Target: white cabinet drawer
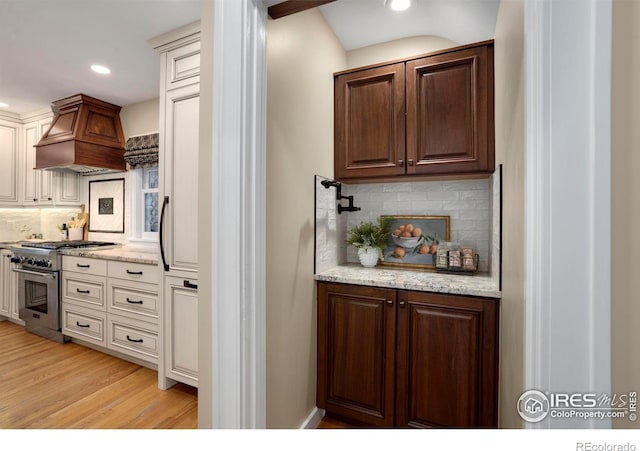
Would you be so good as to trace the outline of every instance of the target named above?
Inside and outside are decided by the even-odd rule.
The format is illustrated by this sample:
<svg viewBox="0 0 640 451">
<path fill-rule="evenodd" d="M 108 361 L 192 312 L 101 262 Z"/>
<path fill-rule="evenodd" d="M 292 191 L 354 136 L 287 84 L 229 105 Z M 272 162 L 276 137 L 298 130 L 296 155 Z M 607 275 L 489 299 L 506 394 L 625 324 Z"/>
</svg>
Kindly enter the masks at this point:
<svg viewBox="0 0 640 451">
<path fill-rule="evenodd" d="M 109 335 L 108 348 L 152 363 L 157 363 L 159 352 L 159 338 L 157 333 L 150 324 L 140 322 L 110 314 L 108 318 Z"/>
<path fill-rule="evenodd" d="M 106 308 L 104 292 L 106 279 L 103 277 L 88 275 L 75 275 L 71 273 L 67 273 L 63 272 L 63 285 L 62 290 L 63 300 L 85 306 L 99 309 L 104 311 Z"/>
<path fill-rule="evenodd" d="M 107 275 L 107 261 L 105 260 L 63 255 L 63 271 L 71 271 L 86 274 L 105 276 Z"/>
<path fill-rule="evenodd" d="M 166 62 L 167 66 L 166 71 L 166 89 L 170 90 L 194 83 L 199 83 L 200 77 L 200 42 L 195 42 L 168 52 Z"/>
<path fill-rule="evenodd" d="M 83 340 L 86 340 L 105 347 L 105 333 L 106 315 L 102 312 L 84 309 L 71 305 L 63 304 L 62 315 L 62 330 L 63 334 Z"/>
<path fill-rule="evenodd" d="M 130 315 L 144 321 L 149 321 L 157 324 L 158 318 L 158 299 L 157 286 L 149 284 L 131 282 L 114 279 L 108 279 L 108 312 L 128 316 Z"/>
<path fill-rule="evenodd" d="M 157 266 L 145 264 L 117 261 L 108 261 L 108 268 L 107 273 L 109 278 L 115 278 L 132 281 L 157 284 L 159 279 L 159 271 Z"/>
</svg>

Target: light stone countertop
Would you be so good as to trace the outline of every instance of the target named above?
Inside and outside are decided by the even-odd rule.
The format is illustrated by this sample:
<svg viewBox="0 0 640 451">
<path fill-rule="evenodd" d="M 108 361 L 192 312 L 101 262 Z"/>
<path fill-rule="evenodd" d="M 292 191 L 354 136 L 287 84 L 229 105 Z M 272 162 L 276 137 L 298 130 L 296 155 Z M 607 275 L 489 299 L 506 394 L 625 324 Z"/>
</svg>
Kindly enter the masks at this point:
<svg viewBox="0 0 640 451">
<path fill-rule="evenodd" d="M 154 249 L 148 249 L 132 246 L 124 246 L 118 245 L 116 246 L 109 246 L 88 248 L 72 249 L 65 249 L 60 251 L 60 254 L 100 259 L 158 265 L 158 252 Z"/>
<path fill-rule="evenodd" d="M 322 281 L 410 290 L 495 298 L 501 298 L 498 282 L 494 280 L 486 273 L 477 273 L 471 276 L 446 274 L 428 271 L 415 271 L 395 269 L 366 268 L 358 264 L 348 264 L 335 267 L 315 275 L 315 280 Z"/>
</svg>

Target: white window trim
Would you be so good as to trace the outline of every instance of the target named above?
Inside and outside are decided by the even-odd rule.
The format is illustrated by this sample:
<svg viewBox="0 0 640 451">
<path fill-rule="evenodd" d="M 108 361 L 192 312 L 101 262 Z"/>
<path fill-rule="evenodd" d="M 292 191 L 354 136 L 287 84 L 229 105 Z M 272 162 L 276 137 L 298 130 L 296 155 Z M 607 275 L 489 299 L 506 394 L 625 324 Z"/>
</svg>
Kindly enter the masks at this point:
<svg viewBox="0 0 640 451">
<path fill-rule="evenodd" d="M 158 233 L 144 232 L 144 225 L 143 214 L 140 213 L 140 209 L 144 207 L 144 193 L 148 191 L 143 189 L 144 183 L 144 170 L 129 170 L 130 202 L 131 207 L 130 222 L 130 230 L 129 243 L 142 246 L 157 247 L 158 243 Z"/>
</svg>

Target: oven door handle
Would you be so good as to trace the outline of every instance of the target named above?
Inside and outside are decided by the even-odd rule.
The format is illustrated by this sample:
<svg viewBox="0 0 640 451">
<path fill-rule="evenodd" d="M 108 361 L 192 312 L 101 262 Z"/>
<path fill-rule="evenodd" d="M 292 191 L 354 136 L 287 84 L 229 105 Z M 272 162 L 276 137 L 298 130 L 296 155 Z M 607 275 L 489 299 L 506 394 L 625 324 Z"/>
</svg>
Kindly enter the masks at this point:
<svg viewBox="0 0 640 451">
<path fill-rule="evenodd" d="M 12 268 L 12 271 L 17 273 L 21 273 L 38 276 L 46 278 L 56 279 L 56 272 L 46 273 L 39 272 L 26 270 L 24 269 Z"/>
</svg>

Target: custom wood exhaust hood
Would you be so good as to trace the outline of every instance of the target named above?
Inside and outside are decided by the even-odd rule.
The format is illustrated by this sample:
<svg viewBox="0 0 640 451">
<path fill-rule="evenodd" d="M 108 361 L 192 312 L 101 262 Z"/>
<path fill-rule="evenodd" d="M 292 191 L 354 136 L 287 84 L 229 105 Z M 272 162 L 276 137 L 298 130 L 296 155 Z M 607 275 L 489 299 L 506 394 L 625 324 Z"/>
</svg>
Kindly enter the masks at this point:
<svg viewBox="0 0 640 451">
<path fill-rule="evenodd" d="M 111 172 L 126 171 L 126 166 L 124 158 L 125 141 L 119 115 L 121 107 L 83 94 L 78 94 L 52 103 L 52 110 L 55 116 L 49 129 L 36 146 L 36 169 L 72 170 L 87 175 Z"/>
</svg>

